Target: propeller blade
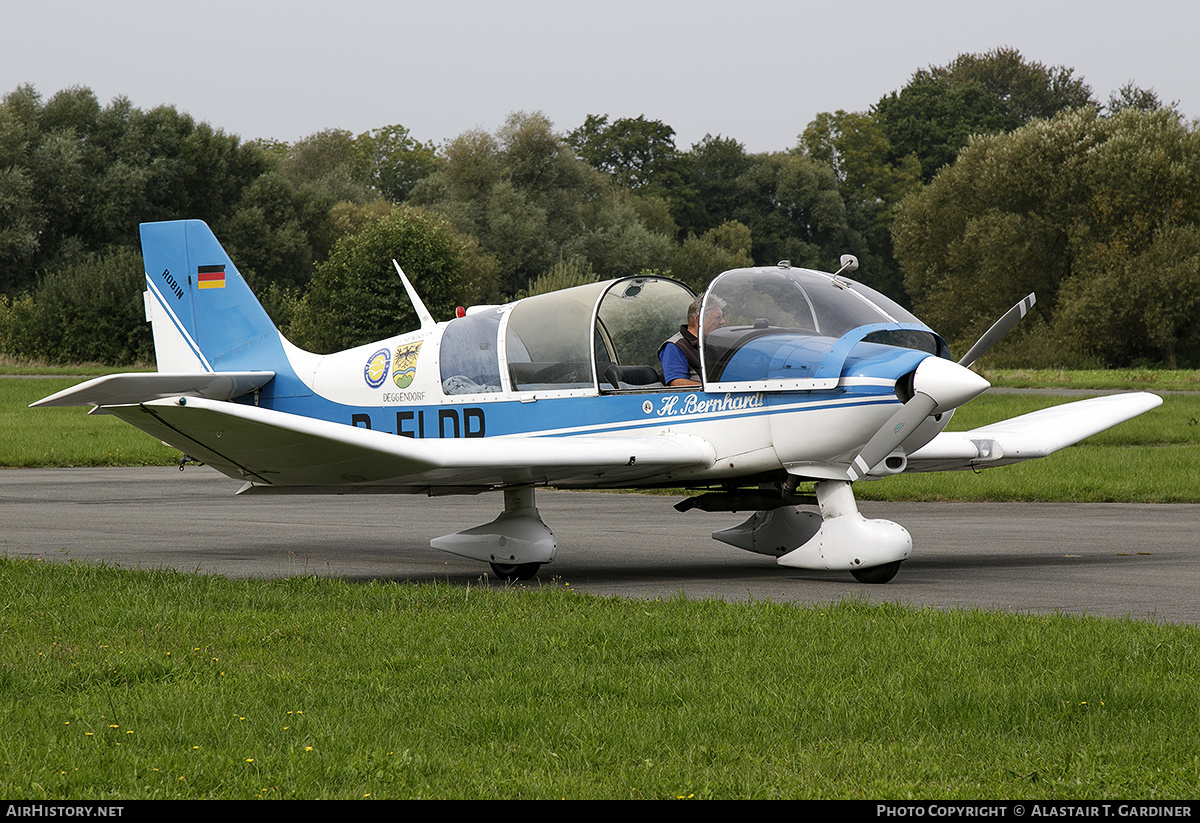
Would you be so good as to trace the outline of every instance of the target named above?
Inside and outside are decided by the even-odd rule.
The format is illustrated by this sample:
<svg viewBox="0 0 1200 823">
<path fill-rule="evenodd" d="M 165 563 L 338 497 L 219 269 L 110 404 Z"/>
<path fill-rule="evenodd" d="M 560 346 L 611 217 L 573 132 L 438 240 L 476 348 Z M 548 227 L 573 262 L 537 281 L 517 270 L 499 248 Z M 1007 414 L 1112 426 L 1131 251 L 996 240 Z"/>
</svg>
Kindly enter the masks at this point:
<svg viewBox="0 0 1200 823">
<path fill-rule="evenodd" d="M 848 476 L 851 481 L 859 480 L 900 446 L 910 433 L 916 429 L 934 410 L 936 403 L 931 397 L 916 393 L 913 398 L 902 405 L 872 437 L 855 458 L 848 470 Z"/>
<path fill-rule="evenodd" d="M 985 379 L 965 367 L 944 359 L 931 356 L 922 360 L 913 374 L 912 382 L 913 394 L 868 441 L 851 463 L 846 475 L 852 482 L 860 479 L 889 455 L 898 449 L 926 418 L 933 414 L 956 408 L 983 393 L 990 385 Z"/>
<path fill-rule="evenodd" d="M 1036 302 L 1035 294 L 1031 293 L 1013 307 L 991 326 L 987 331 L 958 362 L 962 366 L 969 367 L 992 347 L 1016 325 L 1028 312 Z"/>
</svg>

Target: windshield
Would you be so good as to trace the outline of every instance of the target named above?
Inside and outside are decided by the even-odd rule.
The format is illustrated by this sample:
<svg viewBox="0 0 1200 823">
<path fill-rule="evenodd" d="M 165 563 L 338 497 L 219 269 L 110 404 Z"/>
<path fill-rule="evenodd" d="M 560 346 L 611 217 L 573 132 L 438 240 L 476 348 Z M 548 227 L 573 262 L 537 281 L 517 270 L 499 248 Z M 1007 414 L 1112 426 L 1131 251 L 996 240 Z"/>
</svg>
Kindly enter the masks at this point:
<svg viewBox="0 0 1200 823">
<path fill-rule="evenodd" d="M 945 347 L 939 338 L 908 311 L 873 289 L 848 279 L 809 270 L 777 267 L 733 270 L 720 275 L 707 290 L 701 316 L 702 362 L 708 390 L 760 388 L 817 387 L 795 381 L 820 381 L 823 386 L 841 377 L 841 367 L 855 345 L 863 341 L 944 355 Z M 835 352 L 836 364 L 828 357 Z M 747 385 L 766 381 L 769 385 Z"/>
</svg>

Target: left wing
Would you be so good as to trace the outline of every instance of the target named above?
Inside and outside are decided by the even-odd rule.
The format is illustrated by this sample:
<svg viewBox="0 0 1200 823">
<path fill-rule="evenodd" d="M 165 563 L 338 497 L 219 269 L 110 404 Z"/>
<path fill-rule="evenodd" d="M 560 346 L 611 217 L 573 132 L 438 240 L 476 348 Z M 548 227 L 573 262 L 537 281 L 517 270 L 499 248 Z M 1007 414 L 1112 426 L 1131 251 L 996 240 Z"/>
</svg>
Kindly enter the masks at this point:
<svg viewBox="0 0 1200 823">
<path fill-rule="evenodd" d="M 1161 405 L 1163 399 L 1153 394 L 1141 392 L 1097 397 L 1056 406 L 964 432 L 942 432 L 926 445 L 908 456 L 906 471 L 913 472 L 962 470 L 1005 465 L 1046 456 Z"/>
<path fill-rule="evenodd" d="M 249 482 L 241 491 L 314 491 L 471 492 L 504 485 L 551 484 L 569 486 L 613 485 L 652 477 L 670 481 L 672 470 L 711 467 L 716 455 L 709 442 L 688 435 L 559 437 L 513 436 L 482 438 L 413 438 L 241 404 L 192 397 L 174 398 L 129 405 L 105 406 L 93 412 L 114 415 L 229 476 Z"/>
<path fill-rule="evenodd" d="M 183 396 L 227 400 L 235 398 L 262 387 L 275 376 L 275 371 L 255 371 L 251 372 L 175 373 L 127 373 L 108 375 L 89 380 L 32 403 L 30 407 L 72 406 L 83 405 L 102 406 L 134 403 L 161 398 Z"/>
</svg>

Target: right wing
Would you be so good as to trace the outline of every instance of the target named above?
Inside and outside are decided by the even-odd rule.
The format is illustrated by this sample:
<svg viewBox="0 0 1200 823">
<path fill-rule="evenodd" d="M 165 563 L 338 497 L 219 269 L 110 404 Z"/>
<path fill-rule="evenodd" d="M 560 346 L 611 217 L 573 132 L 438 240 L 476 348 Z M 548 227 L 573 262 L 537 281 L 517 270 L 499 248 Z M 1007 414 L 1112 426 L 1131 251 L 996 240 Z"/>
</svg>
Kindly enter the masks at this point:
<svg viewBox="0 0 1200 823">
<path fill-rule="evenodd" d="M 964 470 L 1005 465 L 1046 456 L 1161 405 L 1163 399 L 1151 393 L 1135 393 L 1103 396 L 1059 405 L 964 432 L 941 432 L 925 446 L 909 455 L 906 471 L 911 472 Z"/>
</svg>

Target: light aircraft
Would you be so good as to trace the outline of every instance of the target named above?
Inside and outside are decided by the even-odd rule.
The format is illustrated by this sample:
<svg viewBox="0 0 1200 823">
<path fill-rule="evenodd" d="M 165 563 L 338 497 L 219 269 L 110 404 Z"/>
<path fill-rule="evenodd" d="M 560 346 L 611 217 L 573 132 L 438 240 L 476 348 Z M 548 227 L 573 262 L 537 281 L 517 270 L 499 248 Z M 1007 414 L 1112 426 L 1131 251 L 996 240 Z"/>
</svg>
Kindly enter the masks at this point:
<svg viewBox="0 0 1200 823">
<path fill-rule="evenodd" d="M 717 540 L 805 569 L 848 570 L 861 582 L 886 583 L 913 550 L 904 527 L 859 514 L 852 483 L 913 471 L 980 469 L 1042 457 L 1161 404 L 1157 395 L 1135 393 L 1082 400 L 964 432 L 944 432 L 954 410 L 990 387 L 970 366 L 1030 309 L 1033 295 L 1018 303 L 957 363 L 940 336 L 892 300 L 843 275 L 858 264 L 849 254 L 835 275 L 780 265 L 724 272 L 706 289 L 700 324 L 700 387 L 672 388 L 662 385 L 657 350 L 680 327 L 694 294 L 668 278 L 639 276 L 594 283 L 496 306 L 476 306 L 445 322 L 436 322 L 397 263 L 396 267 L 421 322 L 418 330 L 325 356 L 302 351 L 280 335 L 207 225 L 190 220 L 142 224 L 146 311 L 153 330 L 158 372 L 96 378 L 37 402 L 34 406 L 92 405 L 92 413 L 112 414 L 244 484 L 238 493 L 380 493 L 465 494 L 502 490 L 505 507 L 493 522 L 431 540 L 433 548 L 485 562 L 500 576 L 527 579 L 556 557 L 557 542 L 535 507 L 535 488 L 685 488 L 698 492 L 675 508 L 754 513 L 743 524 L 713 533 Z M 723 307 L 724 326 L 704 322 L 713 306 Z"/>
</svg>

